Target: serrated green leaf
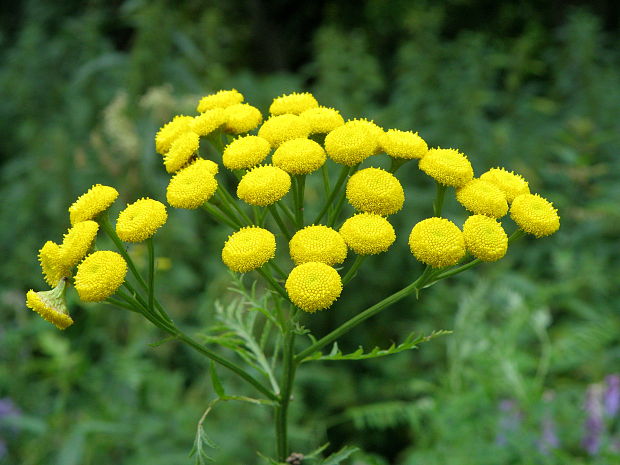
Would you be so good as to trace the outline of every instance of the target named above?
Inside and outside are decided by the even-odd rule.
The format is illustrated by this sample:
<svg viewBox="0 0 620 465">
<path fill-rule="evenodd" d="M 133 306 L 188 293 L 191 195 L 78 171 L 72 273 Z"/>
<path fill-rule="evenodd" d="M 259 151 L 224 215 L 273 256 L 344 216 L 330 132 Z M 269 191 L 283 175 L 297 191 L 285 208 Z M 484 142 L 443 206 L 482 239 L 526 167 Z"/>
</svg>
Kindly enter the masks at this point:
<svg viewBox="0 0 620 465">
<path fill-rule="evenodd" d="M 216 370 L 215 365 L 212 360 L 210 363 L 210 372 L 212 384 L 215 391 L 219 398 L 225 398 L 226 396 L 224 389 L 218 376 Z"/>
<path fill-rule="evenodd" d="M 361 346 L 354 352 L 344 355 L 335 342 L 329 354 L 325 355 L 321 352 L 317 352 L 303 359 L 301 363 L 314 360 L 323 361 L 358 360 L 377 358 L 399 353 L 408 350 L 416 349 L 419 344 L 429 341 L 434 338 L 443 335 L 452 333 L 450 331 L 441 330 L 434 332 L 427 336 L 415 336 L 415 333 L 411 333 L 400 345 L 392 344 L 388 349 L 383 349 L 376 347 L 369 351 L 365 351 Z"/>
<path fill-rule="evenodd" d="M 337 452 L 333 453 L 318 465 L 337 465 L 342 463 L 342 461 L 346 459 L 359 450 L 359 448 L 350 446 L 345 446 Z"/>
</svg>

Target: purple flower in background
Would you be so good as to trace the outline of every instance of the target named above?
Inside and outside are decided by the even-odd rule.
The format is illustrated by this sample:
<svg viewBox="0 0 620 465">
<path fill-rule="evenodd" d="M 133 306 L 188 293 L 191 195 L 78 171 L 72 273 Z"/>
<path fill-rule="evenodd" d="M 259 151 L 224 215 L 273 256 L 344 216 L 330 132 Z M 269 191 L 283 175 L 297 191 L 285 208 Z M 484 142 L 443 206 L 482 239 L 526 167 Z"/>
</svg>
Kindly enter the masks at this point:
<svg viewBox="0 0 620 465">
<path fill-rule="evenodd" d="M 21 413 L 19 409 L 10 398 L 2 398 L 0 401 L 0 418 L 7 416 L 13 416 L 18 415 Z"/>
<path fill-rule="evenodd" d="M 0 401 L 0 421 L 3 417 L 10 416 L 20 415 L 21 412 L 10 398 L 2 398 Z M 7 447 L 5 441 L 0 437 L 0 460 L 6 455 L 7 451 Z"/>
<path fill-rule="evenodd" d="M 586 392 L 586 397 L 584 406 L 587 414 L 585 425 L 585 431 L 582 443 L 583 446 L 590 455 L 594 455 L 598 453 L 601 445 L 601 437 L 604 428 L 603 419 L 603 387 L 599 384 L 594 384 L 589 386 Z"/>
<path fill-rule="evenodd" d="M 603 401 L 604 403 L 604 408 L 606 416 L 613 417 L 617 414 L 620 409 L 620 375 L 616 374 L 606 376 L 606 388 Z"/>
<path fill-rule="evenodd" d="M 541 436 L 538 442 L 538 448 L 541 453 L 548 454 L 552 449 L 556 449 L 559 447 L 560 443 L 557 433 L 556 424 L 551 414 L 548 410 L 543 416 L 541 428 L 542 428 Z M 550 404 L 554 397 L 553 391 L 546 391 L 543 396 L 543 401 Z"/>
<path fill-rule="evenodd" d="M 518 429 L 521 423 L 521 415 L 516 401 L 509 399 L 504 399 L 499 404 L 500 415 L 497 434 L 495 439 L 496 445 L 505 446 L 508 442 L 509 436 Z"/>
</svg>

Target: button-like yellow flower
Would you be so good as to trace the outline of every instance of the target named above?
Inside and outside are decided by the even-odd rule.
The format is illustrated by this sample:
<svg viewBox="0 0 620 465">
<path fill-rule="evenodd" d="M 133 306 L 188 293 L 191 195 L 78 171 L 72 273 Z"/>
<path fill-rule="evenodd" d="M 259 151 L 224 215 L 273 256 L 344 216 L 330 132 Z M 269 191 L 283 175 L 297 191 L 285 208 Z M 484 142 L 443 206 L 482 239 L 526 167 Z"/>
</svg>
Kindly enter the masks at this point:
<svg viewBox="0 0 620 465">
<path fill-rule="evenodd" d="M 101 213 L 109 208 L 118 196 L 118 192 L 112 187 L 96 184 L 89 189 L 86 193 L 81 196 L 69 207 L 70 221 L 72 225 L 82 221 L 94 219 Z"/>
<path fill-rule="evenodd" d="M 508 238 L 501 224 L 493 218 L 483 215 L 471 215 L 465 222 L 463 226 L 463 232 L 466 248 L 474 257 L 486 262 L 492 262 L 501 259 L 506 253 L 508 246 Z"/>
<path fill-rule="evenodd" d="M 289 175 L 283 169 L 270 165 L 265 165 L 253 168 L 244 175 L 240 181 L 237 188 L 237 194 L 240 199 L 251 205 L 260 206 L 265 206 L 270 205 L 279 200 L 287 194 L 291 187 L 291 180 Z"/>
<path fill-rule="evenodd" d="M 121 240 L 127 242 L 140 242 L 152 237 L 155 233 L 167 220 L 167 214 L 165 205 L 155 200 L 148 198 L 142 198 L 133 203 L 128 205 L 124 210 L 120 212 L 116 225 L 116 233 Z"/>
<path fill-rule="evenodd" d="M 419 161 L 419 168 L 434 179 L 441 184 L 449 186 L 458 187 L 462 186 L 468 182 L 473 178 L 473 169 L 469 161 L 466 156 L 455 149 L 448 149 L 434 148 L 429 150 L 425 156 Z"/>
<path fill-rule="evenodd" d="M 538 238 L 553 234 L 560 228 L 560 219 L 557 211 L 549 201 L 537 194 L 522 194 L 514 198 L 510 210 L 510 216 L 522 230 Z"/>
<path fill-rule="evenodd" d="M 198 116 L 194 117 L 193 120 L 189 126 L 189 129 L 200 136 L 206 136 L 218 129 L 221 126 L 226 123 L 227 119 L 224 108 L 214 108 L 209 110 L 208 110 Z"/>
<path fill-rule="evenodd" d="M 114 294 L 123 283 L 127 272 L 127 264 L 121 255 L 112 251 L 97 251 L 87 256 L 78 266 L 74 280 L 76 289 L 81 300 L 87 302 L 99 302 Z"/>
<path fill-rule="evenodd" d="M 191 209 L 195 209 L 199 207 L 209 200 L 214 194 L 217 188 L 217 182 L 214 176 L 217 172 L 214 173 L 213 164 L 217 170 L 217 165 L 209 160 L 199 159 L 192 164 L 176 173 L 169 182 L 166 194 L 168 203 L 175 208 Z"/>
<path fill-rule="evenodd" d="M 267 156 L 272 148 L 269 141 L 261 137 L 252 135 L 239 137 L 226 146 L 223 153 L 222 163 L 231 170 L 248 169 L 261 163 Z"/>
<path fill-rule="evenodd" d="M 370 213 L 361 213 L 348 218 L 341 227 L 339 231 L 345 242 L 349 248 L 359 255 L 370 255 L 385 252 L 393 243 L 396 237 L 394 229 L 387 219 L 381 216 Z"/>
<path fill-rule="evenodd" d="M 341 235 L 336 231 L 329 227 L 321 225 L 312 225 L 304 228 L 296 232 L 289 243 L 290 256 L 297 265 L 308 262 L 320 262 L 329 265 L 341 264 L 345 260 L 347 253 L 347 247 Z"/>
<path fill-rule="evenodd" d="M 95 221 L 89 220 L 77 223 L 71 227 L 65 235 L 60 250 L 60 259 L 64 266 L 68 268 L 72 268 L 84 258 L 90 249 L 96 237 L 99 227 Z"/>
<path fill-rule="evenodd" d="M 377 137 L 373 130 L 369 129 L 369 125 L 348 122 L 343 125 L 336 128 L 327 134 L 325 138 L 325 149 L 328 155 L 334 162 L 349 166 L 353 166 L 363 161 L 370 156 L 375 154 L 378 146 Z"/>
<path fill-rule="evenodd" d="M 401 209 L 404 202 L 404 191 L 398 179 L 392 174 L 380 168 L 366 168 L 355 173 L 348 181 L 346 189 L 346 197 L 353 207 L 359 211 L 374 213 L 380 215 L 389 215 L 395 213 Z"/>
<path fill-rule="evenodd" d="M 508 212 L 508 206 L 504 192 L 494 184 L 485 181 L 481 179 L 473 179 L 466 184 L 456 190 L 456 200 L 469 211 L 475 214 L 482 215 L 486 215 L 495 218 L 501 218 Z"/>
<path fill-rule="evenodd" d="M 53 324 L 60 330 L 64 330 L 74 322 L 70 316 L 66 306 L 64 294 L 65 294 L 66 280 L 62 279 L 55 288 L 49 291 L 42 291 L 36 292 L 33 290 L 29 290 L 26 295 L 26 303 L 27 307 L 35 311 L 45 320 Z"/>
<path fill-rule="evenodd" d="M 258 127 L 262 121 L 262 114 L 257 108 L 248 104 L 239 103 L 228 107 L 224 110 L 226 119 L 225 129 L 226 131 L 234 134 L 238 134 L 250 131 Z"/>
<path fill-rule="evenodd" d="M 197 151 L 199 147 L 199 135 L 192 131 L 186 131 L 177 137 L 172 144 L 169 150 L 164 157 L 164 164 L 168 173 L 173 173 L 181 169 Z"/>
<path fill-rule="evenodd" d="M 269 110 L 272 115 L 292 114 L 298 115 L 304 111 L 309 109 L 318 107 L 318 103 L 314 96 L 310 93 L 306 92 L 307 93 L 294 93 L 283 95 L 274 99 Z"/>
<path fill-rule="evenodd" d="M 285 287 L 290 299 L 296 306 L 305 311 L 310 313 L 330 307 L 333 303 L 340 295 L 342 291 L 342 282 L 339 274 L 335 269 L 323 263 L 315 262 L 309 262 L 300 265 L 294 268 L 289 275 L 285 284 Z"/>
<path fill-rule="evenodd" d="M 253 226 L 243 228 L 229 236 L 222 250 L 222 259 L 225 265 L 233 271 L 243 273 L 248 272 L 261 267 L 275 256 L 276 246 L 275 236 L 268 230 L 258 227 Z"/>
<path fill-rule="evenodd" d="M 244 96 L 235 89 L 230 90 L 221 90 L 213 94 L 202 97 L 198 104 L 197 109 L 198 112 L 202 113 L 215 108 L 224 108 L 243 102 Z"/>
<path fill-rule="evenodd" d="M 391 129 L 383 133 L 379 138 L 379 144 L 385 153 L 394 158 L 407 159 L 420 159 L 424 157 L 428 151 L 427 143 L 416 133 L 409 131 L 403 131 L 395 129 Z"/>
<path fill-rule="evenodd" d="M 337 109 L 319 106 L 315 108 L 311 108 L 304 111 L 299 115 L 309 124 L 311 134 L 318 134 L 327 133 L 344 124 L 344 120 Z"/>
<path fill-rule="evenodd" d="M 516 196 L 530 193 L 529 186 L 526 180 L 521 176 L 512 172 L 508 171 L 503 168 L 492 168 L 480 176 L 480 179 L 494 184 L 504 192 L 508 203 L 512 202 Z"/>
<path fill-rule="evenodd" d="M 190 130 L 191 126 L 194 122 L 194 117 L 183 115 L 178 115 L 173 118 L 173 120 L 163 126 L 157 133 L 155 139 L 156 151 L 162 155 L 165 155 L 169 150 L 172 144 L 177 137 L 183 133 Z"/>
<path fill-rule="evenodd" d="M 293 175 L 299 175 L 308 174 L 317 170 L 326 162 L 326 154 L 322 147 L 315 141 L 308 139 L 292 139 L 281 144 L 272 156 L 272 161 L 274 165 Z"/>
<path fill-rule="evenodd" d="M 38 257 L 42 270 L 45 281 L 52 287 L 56 286 L 62 278 L 67 277 L 71 275 L 71 267 L 66 265 L 62 258 L 62 252 L 59 245 L 51 241 L 47 241 L 39 251 Z"/>
<path fill-rule="evenodd" d="M 310 133 L 310 127 L 306 120 L 297 115 L 289 114 L 272 116 L 267 119 L 258 131 L 258 136 L 262 137 L 269 141 L 273 147 L 277 147 L 287 140 L 299 138 L 307 138 Z"/>
<path fill-rule="evenodd" d="M 444 218 L 432 217 L 421 221 L 414 226 L 409 237 L 409 244 L 412 254 L 421 262 L 435 268 L 450 266 L 456 264 L 465 254 L 465 244 L 463 234 L 459 228 L 452 222 Z"/>
</svg>

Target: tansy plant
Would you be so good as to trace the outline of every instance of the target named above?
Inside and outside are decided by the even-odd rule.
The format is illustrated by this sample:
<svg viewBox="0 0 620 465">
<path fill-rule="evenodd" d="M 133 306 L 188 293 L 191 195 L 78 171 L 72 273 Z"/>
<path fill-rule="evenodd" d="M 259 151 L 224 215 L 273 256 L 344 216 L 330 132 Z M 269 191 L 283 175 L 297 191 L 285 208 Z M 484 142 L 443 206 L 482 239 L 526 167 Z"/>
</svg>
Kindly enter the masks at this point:
<svg viewBox="0 0 620 465">
<path fill-rule="evenodd" d="M 557 231 L 560 224 L 556 209 L 545 198 L 531 192 L 524 177 L 501 168 L 492 168 L 476 177 L 468 158 L 455 148 L 430 148 L 417 133 L 393 129 L 385 130 L 365 118 L 345 121 L 336 109 L 320 106 L 310 93 L 294 93 L 274 99 L 267 119 L 236 90 L 225 90 L 203 97 L 197 105 L 198 116 L 178 115 L 160 129 L 155 138 L 155 150 L 163 156 L 164 169 L 172 175 L 166 191 L 166 202 L 173 208 L 198 209 L 232 230 L 221 251 L 221 261 L 233 272 L 233 282 L 242 304 L 225 309 L 216 305 L 219 324 L 195 339 L 180 329 L 154 294 L 155 267 L 154 236 L 167 220 L 167 207 L 157 200 L 142 198 L 127 206 L 112 225 L 106 211 L 119 195 L 115 188 L 96 184 L 69 207 L 71 227 L 60 244 L 48 240 L 38 253 L 44 277 L 52 290 L 27 293 L 26 305 L 62 330 L 74 323 L 63 300 L 67 287 L 72 284 L 83 302 L 103 302 L 140 314 L 160 329 L 209 358 L 215 397 L 205 414 L 220 400 L 241 400 L 272 407 L 275 426 L 275 450 L 263 450 L 268 463 L 320 463 L 320 450 L 304 455 L 288 445 L 287 414 L 297 369 L 304 363 L 319 360 L 356 360 L 385 356 L 407 350 L 430 338 L 412 335 L 400 344 L 343 354 L 336 344 L 341 336 L 393 304 L 436 283 L 485 262 L 501 260 L 514 240 L 526 233 L 541 238 Z M 389 218 L 403 209 L 406 198 L 395 171 L 411 160 L 418 160 L 418 167 L 436 183 L 434 215 L 413 225 L 407 241 L 413 257 L 425 266 L 421 274 L 402 289 L 373 303 L 327 334 L 314 335 L 302 325 L 317 311 L 338 311 L 341 296 L 369 255 L 387 253 L 397 238 Z M 218 377 L 217 368 L 228 369 L 252 387 L 255 396 L 227 395 Z M 451 192 L 470 215 L 461 226 L 441 215 L 445 193 Z M 128 251 L 131 243 L 146 241 L 149 253 L 148 270 L 138 270 Z M 305 195 L 305 182 L 310 175 L 324 186 L 324 199 L 309 201 Z M 193 450 L 199 464 L 206 460 L 202 416 Z M 101 231 L 111 239 L 117 251 L 96 250 L 96 238 Z M 355 449 L 347 447 L 326 461 L 334 465 L 351 454 Z M 501 220 L 509 214 L 517 227 L 508 238 Z M 390 170 L 372 166 L 389 156 Z M 235 275 L 251 273 L 245 282 Z M 213 349 L 220 343 L 226 350 Z M 331 343 L 332 350 L 322 352 Z"/>
</svg>

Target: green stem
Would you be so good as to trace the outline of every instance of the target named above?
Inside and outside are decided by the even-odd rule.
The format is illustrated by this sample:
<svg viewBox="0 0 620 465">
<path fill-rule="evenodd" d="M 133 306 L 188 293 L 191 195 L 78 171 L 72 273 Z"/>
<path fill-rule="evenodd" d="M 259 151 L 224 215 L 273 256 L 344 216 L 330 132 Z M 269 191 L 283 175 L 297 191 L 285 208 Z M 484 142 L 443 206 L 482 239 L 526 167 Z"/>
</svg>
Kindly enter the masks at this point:
<svg viewBox="0 0 620 465">
<path fill-rule="evenodd" d="M 148 287 L 148 305 L 150 310 L 154 310 L 154 287 L 155 265 L 155 261 L 154 246 L 152 237 L 147 239 L 147 243 L 149 259 L 149 271 L 148 280 L 149 278 Z"/>
<path fill-rule="evenodd" d="M 208 203 L 204 203 L 201 207 L 210 215 L 218 222 L 225 224 L 235 230 L 240 228 L 241 226 L 234 221 L 228 218 L 218 211 L 215 206 Z"/>
<path fill-rule="evenodd" d="M 278 212 L 275 206 L 273 204 L 268 206 L 269 211 L 275 220 L 278 226 L 285 237 L 289 240 L 291 239 L 291 236 L 287 229 Z"/>
<path fill-rule="evenodd" d="M 391 157 L 391 161 L 390 170 L 388 170 L 392 173 L 394 173 L 409 160 L 407 159 L 397 158 Z"/>
<path fill-rule="evenodd" d="M 361 255 L 357 255 L 354 262 L 348 270 L 342 280 L 343 287 L 345 285 L 352 280 L 355 276 L 359 267 L 360 267 L 364 260 L 365 260 L 366 256 Z"/>
<path fill-rule="evenodd" d="M 295 218 L 293 213 L 288 206 L 284 202 L 280 201 L 279 201 L 274 204 L 278 207 L 280 207 L 288 219 L 292 224 L 295 224 Z"/>
<path fill-rule="evenodd" d="M 345 165 L 341 169 L 339 177 L 333 189 L 327 199 L 325 204 L 322 209 L 313 222 L 313 224 L 320 224 L 320 222 L 323 217 L 332 204 L 336 196 L 339 192 L 347 177 L 351 168 Z"/>
<path fill-rule="evenodd" d="M 253 386 L 268 398 L 274 401 L 279 401 L 279 397 L 272 392 L 266 387 L 240 367 L 228 360 L 221 357 L 179 330 L 176 329 L 173 331 L 168 330 L 169 333 L 185 343 L 208 358 L 221 365 L 227 368 L 239 376 Z"/>
<path fill-rule="evenodd" d="M 442 211 L 444 200 L 446 189 L 448 187 L 438 182 L 436 182 L 436 196 L 433 205 L 434 214 L 436 217 L 440 217 Z"/>
<path fill-rule="evenodd" d="M 229 208 L 232 206 L 233 209 L 237 211 L 243 220 L 247 222 L 245 223 L 248 225 L 254 224 L 250 218 L 241 207 L 236 200 L 222 183 L 218 183 L 218 191 L 220 195 Z"/>
<path fill-rule="evenodd" d="M 299 363 L 306 357 L 314 353 L 337 339 L 367 319 L 375 315 L 384 309 L 413 293 L 419 291 L 424 285 L 431 272 L 431 268 L 427 267 L 421 275 L 413 282 L 402 289 L 389 296 L 356 315 L 328 334 L 295 356 L 295 361 Z"/>
<path fill-rule="evenodd" d="M 284 337 L 283 350 L 283 367 L 281 384 L 282 388 L 275 414 L 276 428 L 276 444 L 278 460 L 284 462 L 288 456 L 288 423 L 287 418 L 288 412 L 288 408 L 291 398 L 291 393 L 295 375 L 297 364 L 294 357 L 294 339 L 295 335 L 290 324 Z"/>
<path fill-rule="evenodd" d="M 117 249 L 126 262 L 131 272 L 139 283 L 145 290 L 148 289 L 147 285 L 135 266 L 134 262 L 128 254 L 123 243 L 117 235 L 109 220 L 108 216 L 104 214 L 99 217 L 100 224 L 106 233 L 114 243 Z"/>
<path fill-rule="evenodd" d="M 299 175 L 301 176 L 296 176 L 297 194 L 296 217 L 296 221 L 298 229 L 303 228 L 304 222 L 304 201 L 305 183 L 306 175 Z"/>
<path fill-rule="evenodd" d="M 286 291 L 273 277 L 267 269 L 261 268 L 257 268 L 256 271 L 264 277 L 268 282 L 274 290 L 280 294 L 284 299 L 288 301 L 289 299 L 288 295 Z"/>
<path fill-rule="evenodd" d="M 335 207 L 332 212 L 331 217 L 328 215 L 329 220 L 328 222 L 328 226 L 332 228 L 337 219 L 342 209 L 346 195 L 345 191 L 341 192 L 338 200 Z"/>
</svg>

